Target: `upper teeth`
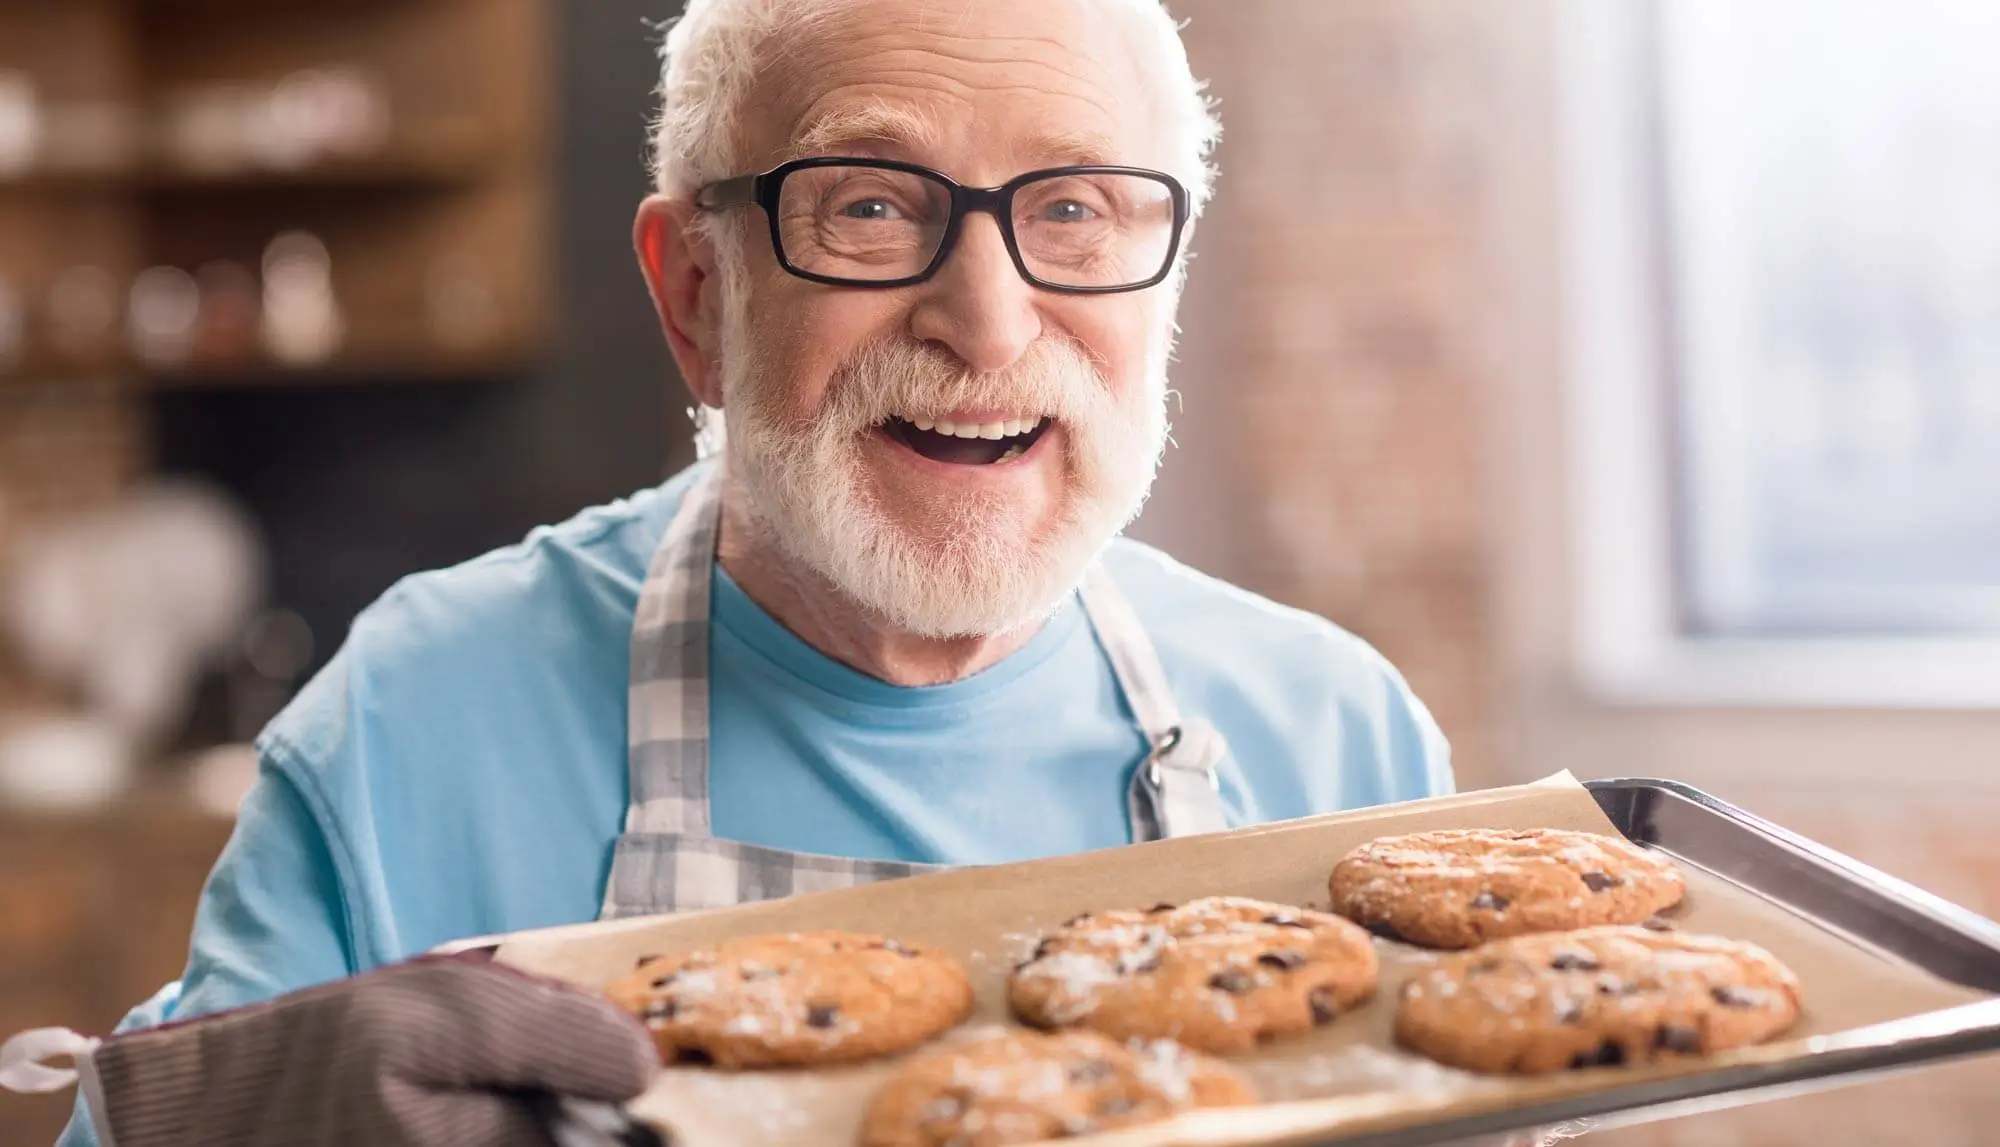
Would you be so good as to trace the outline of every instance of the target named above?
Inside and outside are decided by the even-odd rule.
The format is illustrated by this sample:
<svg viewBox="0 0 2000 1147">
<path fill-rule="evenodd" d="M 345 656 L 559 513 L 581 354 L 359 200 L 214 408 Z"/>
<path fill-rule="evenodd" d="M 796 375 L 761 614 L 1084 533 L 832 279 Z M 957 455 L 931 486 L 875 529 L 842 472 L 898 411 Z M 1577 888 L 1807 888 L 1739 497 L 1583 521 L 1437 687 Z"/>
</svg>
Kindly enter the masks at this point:
<svg viewBox="0 0 2000 1147">
<path fill-rule="evenodd" d="M 933 431 L 939 434 L 967 439 L 998 440 L 1024 434 L 1038 426 L 1041 420 L 1037 418 L 1010 420 L 986 423 L 957 423 L 947 420 L 918 419 L 908 420 L 919 431 Z"/>
</svg>

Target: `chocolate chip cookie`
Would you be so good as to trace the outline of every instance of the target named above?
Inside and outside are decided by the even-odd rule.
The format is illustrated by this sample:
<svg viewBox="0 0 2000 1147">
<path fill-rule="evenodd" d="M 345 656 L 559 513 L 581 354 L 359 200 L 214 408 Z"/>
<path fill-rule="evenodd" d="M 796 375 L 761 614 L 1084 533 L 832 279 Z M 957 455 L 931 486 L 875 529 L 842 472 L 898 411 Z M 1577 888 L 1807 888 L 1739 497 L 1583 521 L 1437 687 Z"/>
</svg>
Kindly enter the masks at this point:
<svg viewBox="0 0 2000 1147">
<path fill-rule="evenodd" d="M 1243 1105 L 1256 1101 L 1250 1085 L 1223 1065 L 1165 1040 L 1128 1047 L 1089 1032 L 1038 1033 L 1007 1030 L 936 1050 L 909 1063 L 876 1094 L 862 1124 L 861 1147 L 985 1147 L 1056 1139 L 1158 1121 L 1190 1108 Z"/>
<path fill-rule="evenodd" d="M 1219 897 L 1143 910 L 1116 910 L 1082 915 L 1045 937 L 1010 979 L 1010 1002 L 1018 1018 L 1040 1028 L 1080 1026 L 1119 1038 L 1174 1039 L 1204 1052 L 1225 1053 L 1246 1050 L 1261 1041 L 1329 1023 L 1373 991 L 1379 966 L 1369 936 L 1353 924 L 1328 914 L 1241 898 Z"/>
<path fill-rule="evenodd" d="M 1641 927 L 1609 926 L 1568 932 L 1517 937 L 1449 956 L 1403 985 L 1396 1022 L 1397 1042 L 1442 1063 L 1485 1073 L 1541 1074 L 1568 1069 L 1636 1064 L 1707 1054 L 1766 1041 L 1791 1026 L 1799 1012 L 1798 984 L 1792 972 L 1760 947 L 1717 937 L 1652 931 Z"/>
<path fill-rule="evenodd" d="M 971 1008 L 972 990 L 961 966 L 941 952 L 888 938 L 837 931 L 738 938 L 706 950 L 642 959 L 634 973 L 606 989 L 612 1000 L 640 1017 L 654 1034 L 664 1062 L 740 1067 L 841 1063 L 908 1049 L 960 1022 Z"/>
<path fill-rule="evenodd" d="M 1551 829 L 1518 831 L 1474 829 L 1436 831 L 1377 839 L 1351 852 L 1336 865 L 1329 880 L 1333 910 L 1387 938 L 1433 948 L 1457 949 L 1511 936 L 1592 926 L 1638 924 L 1680 902 L 1685 892 L 1684 879 L 1668 859 L 1616 837 Z"/>
</svg>

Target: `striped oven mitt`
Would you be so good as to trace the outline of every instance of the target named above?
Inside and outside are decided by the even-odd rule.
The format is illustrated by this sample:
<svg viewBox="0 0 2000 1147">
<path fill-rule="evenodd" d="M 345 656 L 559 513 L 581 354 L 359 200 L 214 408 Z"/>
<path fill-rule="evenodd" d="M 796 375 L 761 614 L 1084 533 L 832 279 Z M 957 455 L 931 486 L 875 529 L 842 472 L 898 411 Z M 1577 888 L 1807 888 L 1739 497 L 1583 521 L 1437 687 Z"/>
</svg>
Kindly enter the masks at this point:
<svg viewBox="0 0 2000 1147">
<path fill-rule="evenodd" d="M 364 1144 L 380 1147 L 487 1144 L 497 1147 L 549 1147 L 563 1132 L 550 1124 L 551 1096 L 604 1103 L 628 1101 L 645 1089 L 659 1067 L 653 1042 L 638 1022 L 602 998 L 496 966 L 459 959 L 420 959 L 225 1013 L 110 1038 L 77 1059 L 103 1147 L 331 1147 Z"/>
</svg>

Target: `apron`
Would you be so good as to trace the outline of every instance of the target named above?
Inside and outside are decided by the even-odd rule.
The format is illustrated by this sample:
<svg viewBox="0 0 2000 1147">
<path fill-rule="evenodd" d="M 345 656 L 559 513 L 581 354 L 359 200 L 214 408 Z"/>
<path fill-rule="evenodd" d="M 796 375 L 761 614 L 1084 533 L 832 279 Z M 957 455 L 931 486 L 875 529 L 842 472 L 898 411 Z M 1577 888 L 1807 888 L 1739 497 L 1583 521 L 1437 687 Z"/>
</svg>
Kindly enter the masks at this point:
<svg viewBox="0 0 2000 1147">
<path fill-rule="evenodd" d="M 712 833 L 709 799 L 709 640 L 711 583 L 720 514 L 720 465 L 698 478 L 660 541 L 642 589 L 633 628 L 629 692 L 630 805 L 615 849 L 600 919 L 701 910 L 875 882 L 953 867 L 793 852 L 719 838 Z M 1217 776 L 1229 750 L 1219 732 L 1205 720 L 1180 714 L 1156 653 L 1127 602 L 1100 565 L 1094 565 L 1079 588 L 1080 601 L 1113 671 L 1120 692 L 1149 749 L 1134 771 L 1126 803 L 1134 842 L 1217 832 L 1229 829 Z"/>
</svg>

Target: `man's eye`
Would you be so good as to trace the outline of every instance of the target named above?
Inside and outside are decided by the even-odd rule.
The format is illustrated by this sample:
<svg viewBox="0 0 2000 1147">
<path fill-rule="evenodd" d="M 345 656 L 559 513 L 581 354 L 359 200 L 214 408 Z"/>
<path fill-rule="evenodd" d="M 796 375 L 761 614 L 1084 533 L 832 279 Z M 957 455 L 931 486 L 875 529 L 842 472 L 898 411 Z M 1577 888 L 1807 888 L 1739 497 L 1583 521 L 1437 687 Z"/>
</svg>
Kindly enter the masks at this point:
<svg viewBox="0 0 2000 1147">
<path fill-rule="evenodd" d="M 838 214 L 844 218 L 868 221 L 899 221 L 904 218 L 903 213 L 893 204 L 886 200 L 878 198 L 856 200 L 841 208 Z"/>
<path fill-rule="evenodd" d="M 1079 223 L 1091 221 L 1097 217 L 1097 212 L 1088 206 L 1075 200 L 1061 200 L 1048 205 L 1043 212 L 1044 219 L 1050 222 L 1061 223 Z"/>
</svg>

